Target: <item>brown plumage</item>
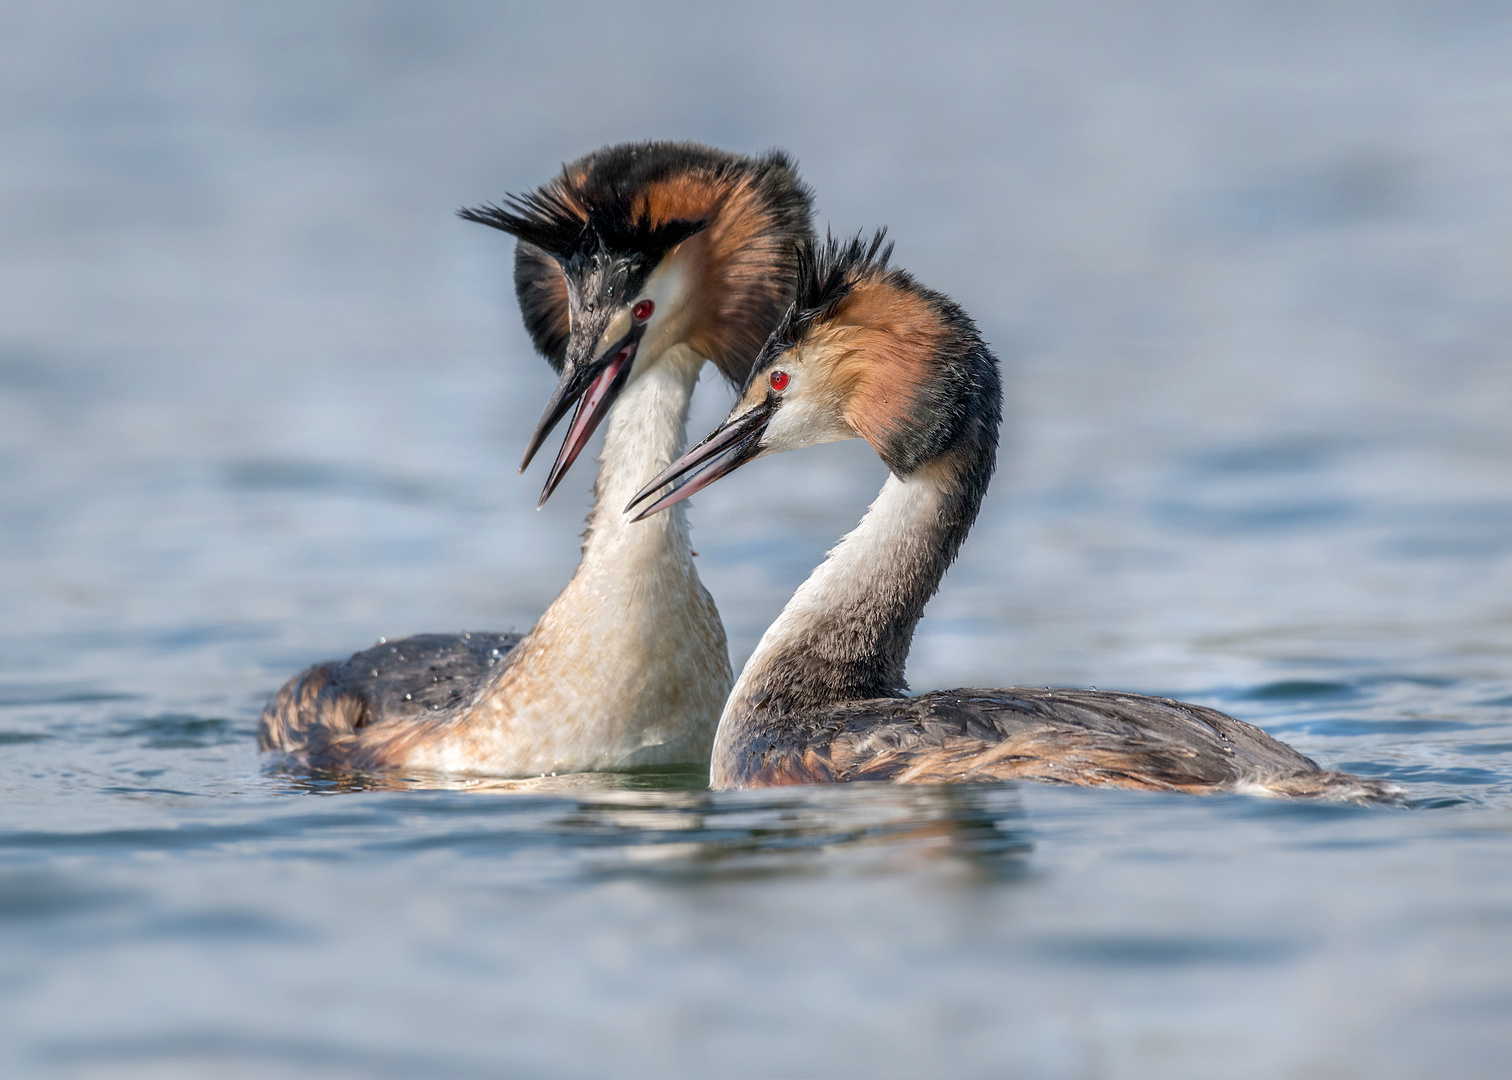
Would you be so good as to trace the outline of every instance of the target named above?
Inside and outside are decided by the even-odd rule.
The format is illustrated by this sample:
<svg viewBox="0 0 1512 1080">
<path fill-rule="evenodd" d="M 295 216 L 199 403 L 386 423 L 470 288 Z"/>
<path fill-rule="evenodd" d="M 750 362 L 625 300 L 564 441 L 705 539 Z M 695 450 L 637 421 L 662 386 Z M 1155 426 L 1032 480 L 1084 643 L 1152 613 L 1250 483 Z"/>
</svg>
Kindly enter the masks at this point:
<svg viewBox="0 0 1512 1080">
<path fill-rule="evenodd" d="M 362 765 L 351 758 L 360 745 L 355 733 L 377 725 L 397 730 L 428 722 L 443 710 L 455 711 L 504 660 L 521 639 L 521 634 L 480 632 L 457 635 L 420 634 L 389 642 L 383 641 L 346 659 L 317 664 L 287 682 L 265 709 L 260 732 L 261 749 L 300 750 L 308 761 L 334 768 Z M 270 745 L 274 731 L 281 745 Z"/>
<path fill-rule="evenodd" d="M 1212 709 L 1170 699 L 1130 694 L 1065 689 L 997 688 L 930 692 L 919 696 L 852 701 L 806 716 L 802 737 L 746 747 L 747 761 L 727 764 L 726 772 L 746 778 L 738 787 L 863 780 L 908 783 L 949 783 L 1014 780 L 1206 794 L 1221 790 L 1367 801 L 1391 796 L 1390 785 L 1318 767 L 1316 763 L 1254 726 Z"/>
<path fill-rule="evenodd" d="M 715 788 L 873 780 L 903 783 L 952 783 L 1015 779 L 1204 794 L 1221 791 L 1368 801 L 1395 797 L 1393 785 L 1327 770 L 1254 726 L 1206 707 L 1134 694 L 1025 688 L 964 689 L 907 696 L 903 667 L 917 621 L 974 522 L 994 466 L 1002 399 L 997 364 L 969 317 L 954 303 L 890 267 L 880 235 L 870 244 L 829 242 L 801 259 L 797 301 L 754 366 L 747 388 L 724 425 L 644 488 L 634 504 L 686 474 L 693 475 L 642 513 L 653 514 L 760 456 L 846 438 L 865 437 L 892 472 L 868 514 L 799 589 L 748 661 L 723 711 L 710 770 Z"/>
<path fill-rule="evenodd" d="M 463 217 L 518 236 L 515 285 L 525 320 L 539 351 L 559 369 L 566 359 L 569 326 L 567 281 L 597 260 L 612 263 L 620 294 L 641 284 L 653 268 L 673 250 L 689 240 L 702 283 L 687 343 L 734 381 L 743 382 L 751 361 L 793 298 L 793 245 L 811 236 L 811 198 L 787 156 L 777 151 L 752 159 L 692 143 L 638 143 L 608 147 L 565 166 L 560 174 L 534 192 L 460 212 Z M 614 299 L 600 296 L 595 306 L 601 313 Z"/>
</svg>

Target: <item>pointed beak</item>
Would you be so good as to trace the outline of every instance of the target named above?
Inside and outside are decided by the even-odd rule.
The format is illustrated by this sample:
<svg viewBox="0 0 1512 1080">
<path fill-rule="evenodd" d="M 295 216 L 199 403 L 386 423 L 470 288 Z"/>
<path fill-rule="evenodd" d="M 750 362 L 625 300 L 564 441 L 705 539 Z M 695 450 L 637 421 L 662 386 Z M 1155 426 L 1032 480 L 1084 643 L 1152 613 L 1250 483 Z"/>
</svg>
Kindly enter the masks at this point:
<svg viewBox="0 0 1512 1080">
<path fill-rule="evenodd" d="M 634 517 L 632 521 L 641 521 L 693 495 L 757 456 L 762 437 L 777 407 L 770 399 L 728 420 L 645 486 L 625 507 L 627 513 L 663 486 L 687 474 L 693 475 Z"/>
<path fill-rule="evenodd" d="M 569 429 L 550 471 L 538 504 L 538 509 L 550 498 L 622 390 L 628 378 L 644 328 L 639 325 L 589 364 L 567 365 L 527 446 L 520 470 L 524 472 L 547 437 L 571 408 L 576 407 Z"/>
</svg>

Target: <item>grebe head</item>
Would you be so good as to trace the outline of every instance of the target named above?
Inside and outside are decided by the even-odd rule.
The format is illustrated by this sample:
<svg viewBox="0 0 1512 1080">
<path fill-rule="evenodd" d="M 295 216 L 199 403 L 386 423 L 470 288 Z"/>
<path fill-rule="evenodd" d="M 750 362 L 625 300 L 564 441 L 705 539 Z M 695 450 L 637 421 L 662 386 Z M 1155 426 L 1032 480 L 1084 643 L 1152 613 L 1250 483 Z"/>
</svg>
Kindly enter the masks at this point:
<svg viewBox="0 0 1512 1080">
<path fill-rule="evenodd" d="M 662 142 L 609 146 L 564 167 L 561 175 L 534 191 L 458 214 L 517 236 L 515 279 L 517 297 L 534 344 L 561 376 L 527 448 L 522 473 L 548 434 L 575 405 L 577 410 L 543 489 L 542 504 L 555 489 L 619 394 L 680 344 L 711 361 L 733 382 L 743 382 L 757 353 L 794 295 L 797 245 L 813 237 L 809 221 L 811 196 L 788 157 L 775 151 L 758 158 L 742 157 L 697 144 Z"/>
<path fill-rule="evenodd" d="M 969 440 L 995 448 L 1000 411 L 999 372 L 971 320 L 955 302 L 918 284 L 907 272 L 887 266 L 892 248 L 881 229 L 867 242 L 859 236 L 845 243 L 832 237 L 800 251 L 797 299 L 758 357 L 739 401 L 719 428 L 646 486 L 627 510 L 672 480 L 692 472 L 692 477 L 637 516 L 645 518 L 687 497 L 757 457 L 834 441 L 863 437 L 897 476 L 905 477 Z"/>
</svg>

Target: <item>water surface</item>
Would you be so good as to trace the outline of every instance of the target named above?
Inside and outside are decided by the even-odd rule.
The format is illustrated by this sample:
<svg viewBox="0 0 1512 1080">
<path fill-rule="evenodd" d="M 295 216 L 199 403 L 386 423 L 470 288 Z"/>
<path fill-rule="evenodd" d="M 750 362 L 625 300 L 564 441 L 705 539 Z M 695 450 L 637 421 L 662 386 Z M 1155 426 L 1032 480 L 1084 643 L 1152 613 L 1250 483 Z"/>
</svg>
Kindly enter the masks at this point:
<svg viewBox="0 0 1512 1080">
<path fill-rule="evenodd" d="M 99 6 L 0 12 L 0 737 L 0 1071 L 37 1076 L 1347 1076 L 1499 1075 L 1512 1045 L 1512 305 L 1512 21 L 1487 6 L 1066 5 L 894 8 L 605 6 L 555 12 L 457 4 Z M 571 573 L 591 475 L 583 466 L 539 515 L 540 467 L 521 481 L 513 466 L 552 382 L 511 309 L 507 244 L 451 211 L 541 181 L 560 161 L 607 141 L 654 135 L 793 151 L 836 229 L 891 225 L 900 262 L 968 307 L 1003 360 L 1009 398 L 1000 471 L 979 525 L 921 627 L 909 671 L 914 686 L 1091 685 L 1181 696 L 1252 720 L 1328 765 L 1397 780 L 1411 802 L 1389 810 L 1001 785 L 963 790 L 856 787 L 711 795 L 689 771 L 504 783 L 280 772 L 253 751 L 257 711 L 303 665 L 411 632 L 526 628 Z M 694 500 L 699 568 L 725 614 L 737 665 L 808 569 L 863 510 L 884 475 L 865 447 L 845 444 L 757 463 Z M 731 401 L 710 376 L 694 409 L 700 435 Z"/>
</svg>

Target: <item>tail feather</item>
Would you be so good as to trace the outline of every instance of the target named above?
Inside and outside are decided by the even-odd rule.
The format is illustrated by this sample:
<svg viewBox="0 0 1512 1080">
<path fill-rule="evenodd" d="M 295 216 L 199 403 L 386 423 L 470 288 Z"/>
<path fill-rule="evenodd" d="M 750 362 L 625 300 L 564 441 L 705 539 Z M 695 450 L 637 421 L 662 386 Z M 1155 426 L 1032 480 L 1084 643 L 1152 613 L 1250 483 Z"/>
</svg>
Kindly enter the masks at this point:
<svg viewBox="0 0 1512 1080">
<path fill-rule="evenodd" d="M 1406 795 L 1405 789 L 1388 781 L 1362 777 L 1347 773 L 1322 769 L 1315 771 L 1304 771 L 1272 777 L 1256 778 L 1241 783 L 1238 789 L 1272 797 L 1372 804 L 1388 804 L 1402 801 Z"/>
<path fill-rule="evenodd" d="M 264 709 L 258 725 L 258 746 L 262 751 L 279 751 L 311 758 L 320 757 L 328 751 L 332 743 L 350 735 L 363 724 L 367 706 L 364 698 L 343 688 L 337 677 L 341 662 L 330 662 L 314 666 L 288 681 Z"/>
</svg>

